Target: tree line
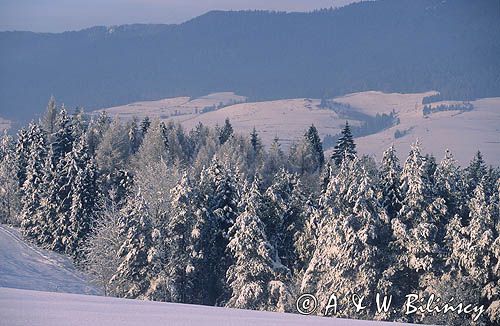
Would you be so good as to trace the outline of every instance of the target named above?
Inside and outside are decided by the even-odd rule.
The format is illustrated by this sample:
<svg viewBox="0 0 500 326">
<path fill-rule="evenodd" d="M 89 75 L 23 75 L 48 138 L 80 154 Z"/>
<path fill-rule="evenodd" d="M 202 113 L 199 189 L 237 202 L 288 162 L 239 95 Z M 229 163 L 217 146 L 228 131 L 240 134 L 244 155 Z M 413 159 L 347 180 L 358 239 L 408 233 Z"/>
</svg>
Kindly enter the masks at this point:
<svg viewBox="0 0 500 326">
<path fill-rule="evenodd" d="M 370 299 L 377 293 L 393 295 L 394 306 L 401 307 L 406 294 L 435 295 L 445 301 L 454 298 L 484 305 L 487 310 L 479 319 L 478 324 L 493 324 L 499 321 L 500 231 L 499 168 L 486 165 L 479 151 L 467 167 L 461 168 L 448 150 L 438 164 L 433 156 L 422 153 L 418 142 L 413 145 L 405 161 L 400 163 L 393 147 L 386 150 L 380 163 L 357 153 L 350 127 L 346 124 L 331 156 L 326 158 L 317 130 L 313 125 L 285 152 L 277 138 L 268 148 L 264 147 L 256 130 L 249 135 L 241 135 L 234 131 L 229 120 L 220 126 L 210 128 L 200 124 L 187 133 L 179 124 L 148 119 L 123 122 L 111 119 L 104 112 L 90 117 L 80 110 L 71 115 L 51 99 L 44 118 L 19 130 L 15 138 L 4 134 L 0 148 L 0 213 L 3 221 L 19 226 L 26 237 L 38 245 L 71 256 L 108 295 L 122 297 L 295 313 L 295 301 L 301 293 L 311 293 L 324 303 L 333 292 L 340 298 L 338 317 L 392 320 L 438 324 L 467 324 L 473 319 L 469 315 L 420 313 L 408 316 L 400 308 L 377 315 L 374 300 L 367 300 L 368 308 L 358 314 L 344 301 L 352 292 Z"/>
</svg>

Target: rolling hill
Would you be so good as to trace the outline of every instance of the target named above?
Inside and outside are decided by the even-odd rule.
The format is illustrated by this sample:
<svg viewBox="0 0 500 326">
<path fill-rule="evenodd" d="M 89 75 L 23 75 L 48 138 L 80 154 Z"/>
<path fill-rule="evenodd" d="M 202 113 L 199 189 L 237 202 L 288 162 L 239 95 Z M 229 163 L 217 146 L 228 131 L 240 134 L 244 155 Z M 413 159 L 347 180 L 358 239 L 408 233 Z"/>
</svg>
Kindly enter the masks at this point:
<svg viewBox="0 0 500 326">
<path fill-rule="evenodd" d="M 489 163 L 496 163 L 500 161 L 500 98 L 488 98 L 471 101 L 474 109 L 468 112 L 454 111 L 437 112 L 424 116 L 422 99 L 436 92 L 430 92 L 407 94 L 367 91 L 338 97 L 333 99 L 337 103 L 348 104 L 351 111 L 373 117 L 379 114 L 395 112 L 399 123 L 366 136 L 355 138 L 360 153 L 380 158 L 384 150 L 394 143 L 401 160 L 405 159 L 412 143 L 419 139 L 426 152 L 432 153 L 439 159 L 447 148 L 451 150 L 462 165 L 467 164 L 477 150 L 481 150 Z M 186 98 L 175 98 L 156 101 L 135 103 L 128 105 L 103 109 L 110 115 L 126 120 L 135 116 L 140 118 L 147 115 L 155 119 L 179 121 L 188 131 L 200 123 L 211 126 L 222 125 L 228 117 L 236 131 L 243 134 L 249 134 L 255 126 L 265 145 L 270 145 L 277 135 L 284 148 L 300 138 L 312 123 L 316 126 L 322 138 L 339 133 L 347 119 L 353 126 L 363 125 L 364 120 L 355 116 L 346 117 L 333 110 L 320 107 L 321 100 L 305 98 L 239 103 L 204 112 L 200 108 L 213 105 L 215 97 L 219 100 L 223 98 L 228 102 L 245 99 L 232 93 L 224 93 L 210 95 L 190 100 Z M 431 105 L 435 106 L 462 102 L 440 101 Z M 402 135 L 396 136 L 397 131 Z"/>
</svg>

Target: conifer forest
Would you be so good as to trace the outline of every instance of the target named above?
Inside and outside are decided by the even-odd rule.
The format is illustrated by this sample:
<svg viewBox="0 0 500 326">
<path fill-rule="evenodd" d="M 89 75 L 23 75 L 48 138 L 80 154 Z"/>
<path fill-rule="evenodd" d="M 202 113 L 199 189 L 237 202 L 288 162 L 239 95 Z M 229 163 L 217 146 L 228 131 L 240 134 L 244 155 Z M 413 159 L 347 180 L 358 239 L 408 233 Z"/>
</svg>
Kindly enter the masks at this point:
<svg viewBox="0 0 500 326">
<path fill-rule="evenodd" d="M 19 227 L 25 237 L 37 245 L 72 257 L 78 268 L 87 272 L 107 296 L 281 312 L 297 313 L 296 300 L 303 293 L 311 294 L 324 304 L 334 292 L 339 299 L 335 317 L 456 325 L 474 324 L 491 325 L 500 322 L 500 169 L 486 164 L 480 152 L 471 158 L 468 166 L 460 167 L 449 150 L 437 157 L 423 153 L 424 144 L 415 141 L 405 161 L 399 161 L 393 147 L 388 147 L 379 163 L 370 157 L 359 155 L 348 124 L 344 127 L 331 156 L 325 156 L 320 138 L 314 124 L 288 149 L 282 149 L 278 137 L 268 148 L 263 146 L 257 130 L 246 136 L 233 129 L 229 120 L 214 129 L 200 124 L 192 130 L 184 130 L 179 124 L 151 119 L 120 121 L 102 113 L 90 116 L 79 110 L 71 114 L 52 99 L 43 118 L 1 138 L 0 153 L 0 214 L 2 221 Z M 426 297 L 432 294 L 447 303 L 452 298 L 468 303 L 481 303 L 485 310 L 475 319 L 469 314 L 445 314 L 419 311 L 408 316 L 402 309 L 405 296 L 411 293 Z M 376 293 L 392 295 L 393 305 L 401 308 L 377 313 Z M 365 310 L 357 311 L 346 301 L 352 293 L 365 297 Z"/>
</svg>

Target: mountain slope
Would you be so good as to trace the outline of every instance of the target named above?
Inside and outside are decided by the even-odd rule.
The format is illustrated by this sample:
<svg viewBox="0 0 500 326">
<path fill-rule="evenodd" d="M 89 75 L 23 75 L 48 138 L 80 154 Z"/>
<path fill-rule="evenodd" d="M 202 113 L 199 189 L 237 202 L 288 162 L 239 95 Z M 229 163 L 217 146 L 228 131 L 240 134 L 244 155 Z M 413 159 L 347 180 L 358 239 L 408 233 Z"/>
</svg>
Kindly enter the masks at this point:
<svg viewBox="0 0 500 326">
<path fill-rule="evenodd" d="M 381 0 L 353 4 L 337 10 L 307 13 L 237 12 L 212 12 L 179 25 L 134 25 L 109 28 L 97 27 L 80 31 L 55 34 L 41 34 L 25 32 L 0 32 L 0 115 L 12 120 L 28 120 L 42 112 L 49 97 L 53 95 L 69 107 L 82 106 L 89 109 L 175 96 L 197 96 L 208 93 L 232 90 L 254 100 L 332 96 L 373 89 L 389 92 L 419 92 L 434 89 L 453 98 L 500 96 L 500 44 L 499 3 L 495 0 L 474 1 L 462 0 L 449 1 L 435 0 Z"/>
<path fill-rule="evenodd" d="M 24 241 L 18 231 L 5 225 L 0 225 L 0 287 L 46 291 L 87 294 L 100 294 L 99 290 L 89 284 L 84 275 L 75 269 L 70 259 L 54 252 L 38 248 Z"/>
</svg>

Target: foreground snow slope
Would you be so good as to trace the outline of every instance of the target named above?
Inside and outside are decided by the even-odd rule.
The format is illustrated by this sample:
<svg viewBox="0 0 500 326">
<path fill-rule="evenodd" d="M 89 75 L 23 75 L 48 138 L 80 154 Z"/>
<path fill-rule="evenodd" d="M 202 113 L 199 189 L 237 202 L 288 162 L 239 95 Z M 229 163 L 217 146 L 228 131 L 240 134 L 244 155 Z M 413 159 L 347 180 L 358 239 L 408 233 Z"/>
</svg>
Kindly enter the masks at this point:
<svg viewBox="0 0 500 326">
<path fill-rule="evenodd" d="M 91 294 L 99 294 L 100 292 L 93 287 L 89 285 L 84 275 L 77 271 L 69 258 L 50 251 L 37 248 L 24 241 L 18 231 L 4 225 L 0 225 L 0 287 L 36 290 L 44 291 Z"/>
<path fill-rule="evenodd" d="M 219 325 L 251 326 L 274 325 L 298 326 L 307 325 L 317 326 L 362 325 L 399 325 L 395 323 L 386 323 L 303 316 L 292 314 L 273 313 L 202 306 L 154 302 L 83 295 L 41 292 L 15 289 L 0 288 L 0 314 L 2 321 L 12 326 L 17 325 L 48 325 L 52 326 L 63 325 L 71 325 L 75 326 L 84 325 L 146 325 L 150 326 L 159 325 L 202 325 L 206 326 Z"/>
<path fill-rule="evenodd" d="M 99 294 L 96 289 L 88 285 L 84 275 L 76 271 L 68 258 L 45 250 L 36 248 L 24 241 L 17 230 L 0 224 L 0 325 L 48 325 L 52 326 L 63 325 L 178 325 L 255 325 L 259 326 L 264 325 L 376 325 L 389 323 L 358 321 L 286 314 L 180 304 L 164 303 L 122 299 L 73 293 Z M 32 290 L 67 292 L 71 293 L 41 292 Z"/>
</svg>

